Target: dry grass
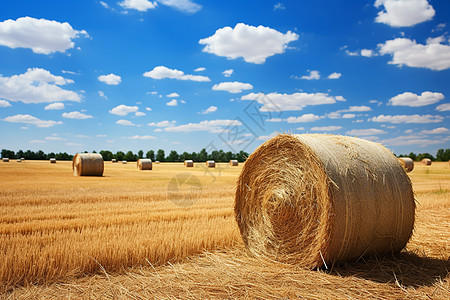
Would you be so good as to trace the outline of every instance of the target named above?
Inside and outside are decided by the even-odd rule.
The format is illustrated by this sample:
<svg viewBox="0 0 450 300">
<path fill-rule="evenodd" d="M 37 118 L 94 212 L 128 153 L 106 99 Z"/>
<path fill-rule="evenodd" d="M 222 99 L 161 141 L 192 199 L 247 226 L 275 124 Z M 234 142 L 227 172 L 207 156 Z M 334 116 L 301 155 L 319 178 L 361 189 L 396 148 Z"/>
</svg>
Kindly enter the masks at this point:
<svg viewBox="0 0 450 300">
<path fill-rule="evenodd" d="M 0 203 L 0 259 L 2 299 L 88 299 L 131 299 L 220 298 L 277 299 L 281 298 L 328 299 L 370 298 L 375 299 L 450 299 L 450 168 L 448 163 L 435 163 L 431 166 L 416 165 L 411 177 L 418 202 L 415 231 L 406 251 L 394 257 L 362 259 L 354 263 L 335 266 L 329 270 L 307 270 L 291 265 L 253 259 L 244 251 L 232 212 L 234 187 L 240 168 L 228 168 L 227 164 L 217 164 L 215 170 L 199 164 L 188 171 L 196 175 L 204 188 L 199 200 L 191 207 L 185 208 L 174 205 L 167 197 L 168 182 L 174 175 L 188 172 L 182 164 L 161 164 L 154 166 L 154 172 L 148 173 L 137 172 L 134 165 L 105 164 L 105 177 L 73 177 L 69 161 L 50 166 L 47 162 L 25 162 L 21 164 L 0 164 Z"/>
</svg>

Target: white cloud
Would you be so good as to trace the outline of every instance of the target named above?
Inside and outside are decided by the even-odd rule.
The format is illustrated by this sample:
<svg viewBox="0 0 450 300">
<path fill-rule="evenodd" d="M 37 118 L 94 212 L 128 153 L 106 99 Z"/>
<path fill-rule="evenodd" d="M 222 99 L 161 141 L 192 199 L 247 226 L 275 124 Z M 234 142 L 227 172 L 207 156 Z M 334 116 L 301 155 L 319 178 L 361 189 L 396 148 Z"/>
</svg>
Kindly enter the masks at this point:
<svg viewBox="0 0 450 300">
<path fill-rule="evenodd" d="M 369 128 L 371 129 L 354 129 L 346 132 L 347 135 L 356 136 L 366 136 L 383 134 L 387 133 L 386 131 L 379 129 Z"/>
<path fill-rule="evenodd" d="M 103 1 L 99 1 L 102 6 L 107 9 L 109 8 L 109 5 Z"/>
<path fill-rule="evenodd" d="M 276 132 L 274 132 L 270 134 L 265 136 L 260 136 L 256 139 L 259 140 L 268 140 L 278 135 L 280 133 Z"/>
<path fill-rule="evenodd" d="M 0 45 L 6 46 L 14 49 L 17 48 L 30 48 L 34 53 L 45 54 L 51 54 L 57 52 L 63 52 L 74 47 L 73 39 L 83 36 L 89 37 L 85 30 L 78 31 L 73 29 L 71 25 L 67 22 L 61 23 L 44 19 L 37 19 L 30 17 L 22 17 L 12 21 L 11 19 L 0 22 Z"/>
<path fill-rule="evenodd" d="M 168 106 L 176 106 L 178 105 L 178 101 L 175 99 L 173 99 L 165 104 Z"/>
<path fill-rule="evenodd" d="M 418 145 L 422 147 L 425 147 L 434 144 L 439 144 L 443 142 L 442 140 L 436 139 L 432 140 L 423 138 L 424 137 L 418 138 L 417 136 L 413 135 L 414 136 L 399 136 L 394 138 L 383 140 L 380 142 L 384 145 L 393 146 L 401 146 Z"/>
<path fill-rule="evenodd" d="M 347 109 L 341 110 L 338 112 L 362 112 L 371 111 L 372 109 L 370 107 L 366 106 L 351 106 Z"/>
<path fill-rule="evenodd" d="M 379 44 L 380 52 L 381 55 L 390 54 L 393 56 L 389 64 L 395 64 L 400 66 L 405 65 L 412 67 L 426 68 L 439 71 L 450 68 L 450 46 L 445 44 L 440 44 L 446 40 L 442 37 L 432 39 L 428 39 L 426 45 L 421 44 L 417 44 L 415 40 L 411 40 L 406 38 L 397 38 L 393 40 L 388 40 L 383 44 Z"/>
<path fill-rule="evenodd" d="M 178 93 L 175 92 L 171 93 L 165 96 L 171 98 L 175 98 L 180 96 Z"/>
<path fill-rule="evenodd" d="M 432 92 L 426 91 L 419 95 L 409 92 L 405 92 L 394 97 L 389 100 L 389 104 L 395 106 L 402 106 L 419 107 L 434 104 L 438 102 L 443 99 L 444 99 L 444 95 L 442 93 Z"/>
<path fill-rule="evenodd" d="M 138 112 L 139 108 L 136 106 L 118 105 L 111 110 L 109 111 L 112 115 L 113 114 L 121 116 L 125 116 L 129 113 L 134 113 Z"/>
<path fill-rule="evenodd" d="M 311 70 L 309 75 L 305 76 L 307 75 L 301 77 L 301 79 L 312 80 L 316 80 L 320 79 L 321 76 L 320 76 L 319 72 L 315 70 Z"/>
<path fill-rule="evenodd" d="M 207 76 L 193 75 L 185 74 L 183 73 L 185 72 L 174 69 L 170 69 L 164 66 L 158 66 L 153 69 L 153 70 L 145 72 L 143 75 L 145 77 L 149 77 L 155 79 L 165 79 L 165 78 L 181 80 L 188 80 L 200 82 L 207 82 L 211 81 L 210 78 L 206 77 Z"/>
<path fill-rule="evenodd" d="M 268 119 L 265 121 L 270 122 L 280 122 L 284 121 L 290 123 L 302 123 L 313 122 L 322 118 L 324 118 L 313 114 L 306 114 L 296 117 L 292 116 L 287 118 L 281 119 L 283 118 L 274 118 Z"/>
<path fill-rule="evenodd" d="M 374 51 L 369 49 L 362 49 L 360 52 L 361 56 L 368 57 L 372 57 L 374 55 Z"/>
<path fill-rule="evenodd" d="M 64 74 L 79 75 L 78 73 L 71 71 L 66 70 L 62 70 L 60 71 Z"/>
<path fill-rule="evenodd" d="M 18 123 L 22 123 L 35 125 L 35 126 L 43 128 L 51 127 L 55 125 L 62 124 L 62 122 L 61 121 L 41 120 L 35 117 L 28 114 L 22 115 L 24 114 L 17 114 L 19 115 L 10 116 L 3 119 L 3 120 L 7 122 Z"/>
<path fill-rule="evenodd" d="M 144 108 L 147 110 L 145 111 L 151 111 L 153 110 L 149 107 Z"/>
<path fill-rule="evenodd" d="M 119 120 L 115 123 L 117 124 L 127 126 L 135 126 L 137 125 L 132 122 L 127 120 L 122 119 L 120 120 Z"/>
<path fill-rule="evenodd" d="M 230 93 L 240 93 L 244 90 L 250 90 L 254 87 L 252 85 L 248 83 L 244 83 L 235 81 L 236 82 L 222 82 L 218 84 L 215 84 L 212 88 L 212 90 L 219 91 L 227 91 Z"/>
<path fill-rule="evenodd" d="M 105 83 L 109 85 L 117 85 L 121 83 L 121 77 L 118 75 L 116 75 L 112 73 L 107 75 L 102 75 L 98 76 L 98 80 Z"/>
<path fill-rule="evenodd" d="M 328 79 L 339 79 L 342 75 L 341 73 L 333 72 L 335 73 L 331 73 L 328 77 Z"/>
<path fill-rule="evenodd" d="M 234 70 L 232 69 L 228 69 L 222 72 L 222 74 L 226 77 L 231 77 L 232 73 L 233 75 Z"/>
<path fill-rule="evenodd" d="M 206 70 L 206 68 L 204 67 L 199 67 L 195 69 L 194 72 L 202 72 Z"/>
<path fill-rule="evenodd" d="M 193 14 L 201 10 L 202 6 L 189 0 L 158 0 L 158 2 L 162 4 L 176 9 L 185 13 L 189 13 Z"/>
<path fill-rule="evenodd" d="M 123 7 L 125 9 L 134 9 L 143 12 L 147 11 L 147 10 L 156 8 L 157 4 L 157 2 L 153 2 L 146 0 L 125 0 L 121 2 L 119 2 L 119 5 Z"/>
<path fill-rule="evenodd" d="M 450 111 L 450 103 L 444 103 L 446 104 L 442 104 L 436 107 L 436 110 L 441 111 Z"/>
<path fill-rule="evenodd" d="M 436 123 L 444 121 L 444 117 L 437 115 L 420 115 L 416 114 L 414 115 L 379 115 L 368 120 L 371 121 L 376 122 L 399 123 L 422 123 L 420 124 L 429 123 Z"/>
<path fill-rule="evenodd" d="M 68 140 L 57 136 L 50 136 L 48 137 L 43 138 L 46 140 L 60 141 L 64 141 Z"/>
<path fill-rule="evenodd" d="M 313 127 L 309 130 L 314 131 L 322 131 L 326 132 L 331 131 L 335 131 L 343 128 L 341 127 L 343 126 L 323 126 L 321 127 Z"/>
<path fill-rule="evenodd" d="M 285 7 L 283 3 L 279 2 L 275 4 L 273 9 L 275 10 L 273 11 L 280 10 L 285 10 Z"/>
<path fill-rule="evenodd" d="M 378 9 L 382 4 L 385 10 L 379 12 L 375 20 L 379 23 L 383 23 L 395 27 L 409 27 L 432 19 L 435 14 L 433 7 L 429 4 L 427 0 L 376 0 L 375 5 Z"/>
<path fill-rule="evenodd" d="M 4 100 L 1 100 L 0 98 L 0 107 L 10 107 L 11 105 L 8 101 Z"/>
<path fill-rule="evenodd" d="M 65 109 L 65 107 L 64 103 L 58 102 L 54 102 L 56 103 L 52 103 L 44 107 L 45 110 L 58 110 Z"/>
<path fill-rule="evenodd" d="M 170 121 L 164 120 L 166 121 L 155 122 L 157 123 L 153 122 L 146 124 L 149 126 L 162 127 L 166 127 L 175 126 L 176 121 Z"/>
<path fill-rule="evenodd" d="M 107 100 L 108 100 L 108 98 L 103 91 L 98 91 L 98 95 L 103 98 Z"/>
<path fill-rule="evenodd" d="M 344 109 L 336 111 L 337 112 L 332 112 L 328 114 L 327 115 L 328 118 L 333 119 L 347 119 L 354 118 L 357 116 L 354 114 L 348 112 L 365 112 L 373 110 L 370 107 L 366 106 L 351 106 L 347 109 Z"/>
<path fill-rule="evenodd" d="M 145 140 L 156 139 L 156 137 L 148 135 L 141 136 L 137 135 L 129 137 L 123 137 L 127 139 L 141 140 Z"/>
<path fill-rule="evenodd" d="M 91 137 L 86 135 L 80 134 L 76 135 L 77 138 L 81 138 L 90 139 Z"/>
<path fill-rule="evenodd" d="M 255 27 L 238 22 L 234 29 L 228 26 L 218 29 L 215 34 L 207 38 L 199 40 L 199 43 L 205 45 L 203 52 L 211 53 L 219 56 L 223 56 L 229 59 L 235 59 L 241 56 L 246 62 L 258 64 L 264 64 L 267 58 L 276 54 L 284 53 L 289 43 L 298 39 L 298 34 L 289 31 L 285 34 L 271 28 L 262 26 Z"/>
<path fill-rule="evenodd" d="M 239 126 L 243 124 L 237 120 L 217 119 L 219 120 L 208 120 L 202 121 L 198 123 L 190 123 L 176 126 L 166 127 L 165 126 L 164 131 L 171 132 L 190 132 L 203 131 L 207 131 L 211 133 L 219 133 L 225 130 L 222 126 Z"/>
<path fill-rule="evenodd" d="M 26 103 L 40 103 L 62 101 L 71 101 L 80 102 L 80 96 L 75 92 L 63 89 L 58 86 L 73 83 L 73 80 L 67 79 L 60 76 L 55 76 L 48 71 L 40 68 L 29 68 L 24 74 L 14 75 L 10 77 L 4 77 L 0 74 L 0 97 L 14 102 L 19 101 Z"/>
<path fill-rule="evenodd" d="M 73 112 L 68 113 L 64 113 L 63 112 L 62 117 L 72 119 L 86 119 L 93 118 L 93 116 L 82 113 L 77 111 L 73 111 Z"/>
<path fill-rule="evenodd" d="M 29 143 L 46 143 L 46 141 L 42 140 L 30 140 Z"/>
<path fill-rule="evenodd" d="M 217 107 L 215 106 L 211 106 L 209 107 L 205 110 L 199 113 L 203 114 L 207 114 L 212 113 L 217 111 Z"/>
<path fill-rule="evenodd" d="M 342 117 L 343 119 L 347 119 L 354 118 L 357 116 L 354 114 L 350 114 L 346 113 L 348 114 L 343 114 Z"/>
<path fill-rule="evenodd" d="M 137 111 L 136 113 L 135 111 L 135 116 L 140 117 L 140 116 L 144 116 L 147 115 L 143 112 L 141 112 Z"/>
<path fill-rule="evenodd" d="M 448 129 L 444 127 L 439 127 L 441 128 L 436 128 L 432 130 L 422 130 L 421 133 L 426 134 L 443 134 L 449 132 L 449 129 Z"/>
<path fill-rule="evenodd" d="M 260 109 L 260 111 L 292 111 L 301 110 L 305 107 L 309 105 L 334 104 L 337 101 L 345 101 L 344 97 L 338 96 L 334 97 L 329 95 L 325 93 L 310 93 L 312 94 L 304 93 L 285 94 L 273 93 L 265 94 L 263 93 L 251 93 L 241 97 L 241 100 L 254 100 L 263 105 Z"/>
</svg>

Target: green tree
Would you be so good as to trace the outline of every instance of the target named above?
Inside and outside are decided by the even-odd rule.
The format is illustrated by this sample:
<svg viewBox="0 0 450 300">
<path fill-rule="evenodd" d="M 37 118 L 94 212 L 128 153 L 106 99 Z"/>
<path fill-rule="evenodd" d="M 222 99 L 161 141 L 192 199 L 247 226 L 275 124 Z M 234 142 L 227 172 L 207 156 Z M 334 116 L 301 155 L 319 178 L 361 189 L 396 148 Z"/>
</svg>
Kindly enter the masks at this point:
<svg viewBox="0 0 450 300">
<path fill-rule="evenodd" d="M 208 154 L 205 148 L 203 148 L 198 154 L 198 161 L 207 161 L 208 159 Z"/>
<path fill-rule="evenodd" d="M 5 149 L 2 149 L 1 154 L 3 159 L 4 158 L 8 158 L 12 159 L 16 156 L 15 155 L 14 151 L 9 150 Z"/>
<path fill-rule="evenodd" d="M 160 149 L 157 152 L 156 157 L 156 161 L 160 161 L 161 162 L 165 161 L 165 154 L 164 150 Z"/>
<path fill-rule="evenodd" d="M 435 160 L 433 156 L 431 154 L 427 153 L 422 153 L 417 155 L 417 160 L 420 161 L 425 158 L 428 158 L 432 160 L 433 161 Z"/>
<path fill-rule="evenodd" d="M 167 158 L 166 157 L 166 161 L 175 162 L 179 161 L 179 156 L 177 152 L 178 151 L 172 150 L 169 154 Z"/>
<path fill-rule="evenodd" d="M 155 154 L 153 150 L 149 150 L 146 154 L 146 158 L 148 158 L 152 160 L 153 161 L 155 161 Z"/>
<path fill-rule="evenodd" d="M 138 158 L 143 158 L 143 154 L 144 154 L 143 150 L 139 150 L 138 153 Z"/>
<path fill-rule="evenodd" d="M 450 149 L 440 149 L 437 151 L 436 158 L 439 161 L 449 161 L 450 159 Z"/>
<path fill-rule="evenodd" d="M 410 158 L 414 161 L 418 160 L 417 159 L 417 155 L 415 153 L 411 152 L 408 156 Z"/>
<path fill-rule="evenodd" d="M 111 161 L 113 157 L 113 153 L 110 151 L 104 150 L 102 150 L 99 152 L 102 156 L 104 161 Z"/>
<path fill-rule="evenodd" d="M 115 155 L 117 160 L 120 161 L 124 160 L 125 154 L 125 153 L 121 151 L 117 151 L 116 155 Z"/>
<path fill-rule="evenodd" d="M 125 154 L 124 159 L 124 160 L 129 161 L 137 161 L 137 156 L 135 154 L 134 155 L 132 151 L 129 151 Z"/>
</svg>

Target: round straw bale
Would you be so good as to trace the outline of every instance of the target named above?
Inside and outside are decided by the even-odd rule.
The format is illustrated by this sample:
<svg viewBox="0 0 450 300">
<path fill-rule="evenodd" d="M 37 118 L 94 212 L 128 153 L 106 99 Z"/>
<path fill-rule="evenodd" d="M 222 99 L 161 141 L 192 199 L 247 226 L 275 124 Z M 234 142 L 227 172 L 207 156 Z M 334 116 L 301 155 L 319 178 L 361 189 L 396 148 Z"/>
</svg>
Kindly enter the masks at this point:
<svg viewBox="0 0 450 300">
<path fill-rule="evenodd" d="M 123 159 L 122 164 L 127 164 L 127 162 L 128 161 L 124 160 Z"/>
<path fill-rule="evenodd" d="M 9 162 L 9 158 L 2 158 L 2 161 L 5 162 Z"/>
<path fill-rule="evenodd" d="M 431 159 L 427 158 L 425 158 L 421 160 L 422 164 L 427 165 L 431 165 L 432 163 Z"/>
<path fill-rule="evenodd" d="M 238 166 L 238 160 L 230 160 L 229 163 L 230 166 Z"/>
<path fill-rule="evenodd" d="M 187 167 L 193 167 L 194 165 L 193 160 L 185 160 L 184 162 L 184 166 Z"/>
<path fill-rule="evenodd" d="M 160 162 L 159 161 L 155 161 L 155 164 L 159 164 Z"/>
<path fill-rule="evenodd" d="M 111 159 L 112 164 L 113 163 L 117 163 L 117 161 L 114 157 L 113 159 Z"/>
<path fill-rule="evenodd" d="M 398 160 L 407 173 L 411 172 L 414 168 L 414 162 L 411 158 L 407 157 L 399 157 Z"/>
<path fill-rule="evenodd" d="M 56 163 L 56 159 L 54 158 L 50 158 L 50 163 Z"/>
<path fill-rule="evenodd" d="M 209 160 L 207 161 L 206 162 L 206 166 L 209 168 L 215 168 L 215 161 L 213 160 Z"/>
<path fill-rule="evenodd" d="M 22 161 L 26 160 L 24 159 L 26 158 L 21 158 Z"/>
<path fill-rule="evenodd" d="M 140 170 L 152 170 L 152 160 L 150 159 L 138 159 L 137 164 L 137 168 Z"/>
<path fill-rule="evenodd" d="M 260 145 L 249 157 L 245 163 L 238 179 L 234 205 L 235 217 L 244 242 L 251 253 L 311 268 L 318 267 L 331 263 L 356 259 L 367 254 L 398 253 L 406 244 L 412 234 L 415 212 L 415 202 L 410 180 L 392 152 L 379 144 L 358 138 L 321 134 L 288 135 L 281 134 Z"/>
<path fill-rule="evenodd" d="M 72 165 L 74 176 L 102 176 L 104 169 L 104 164 L 102 155 L 95 153 L 79 153 L 74 156 Z"/>
<path fill-rule="evenodd" d="M 19 163 L 23 161 L 21 159 L 17 159 L 17 163 L 18 161 Z"/>
</svg>

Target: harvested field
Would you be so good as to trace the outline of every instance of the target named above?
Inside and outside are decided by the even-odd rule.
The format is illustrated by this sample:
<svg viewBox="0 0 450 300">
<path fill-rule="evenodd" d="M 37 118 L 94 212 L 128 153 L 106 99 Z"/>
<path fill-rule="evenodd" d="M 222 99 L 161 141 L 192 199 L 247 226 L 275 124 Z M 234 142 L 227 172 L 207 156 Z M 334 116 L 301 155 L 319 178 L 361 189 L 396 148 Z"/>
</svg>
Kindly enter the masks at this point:
<svg viewBox="0 0 450 300">
<path fill-rule="evenodd" d="M 113 298 L 118 299 L 182 298 L 258 298 L 262 299 L 297 298 L 313 299 L 346 298 L 389 299 L 393 298 L 450 299 L 450 165 L 446 162 L 426 166 L 416 162 L 414 170 L 409 174 L 417 200 L 417 213 L 414 233 L 405 250 L 395 257 L 362 258 L 355 262 L 331 266 L 327 269 L 310 270 L 276 262 L 251 258 L 245 250 L 233 215 L 233 201 L 236 181 L 242 166 L 231 168 L 228 163 L 216 163 L 214 170 L 200 163 L 187 170 L 182 163 L 163 163 L 153 166 L 153 172 L 137 172 L 134 164 L 105 164 L 104 177 L 73 177 L 71 162 L 59 162 L 52 166 L 46 161 L 27 161 L 21 164 L 0 164 L 0 203 L 0 275 L 1 299 Z M 173 194 L 189 202 L 174 201 Z"/>
</svg>

